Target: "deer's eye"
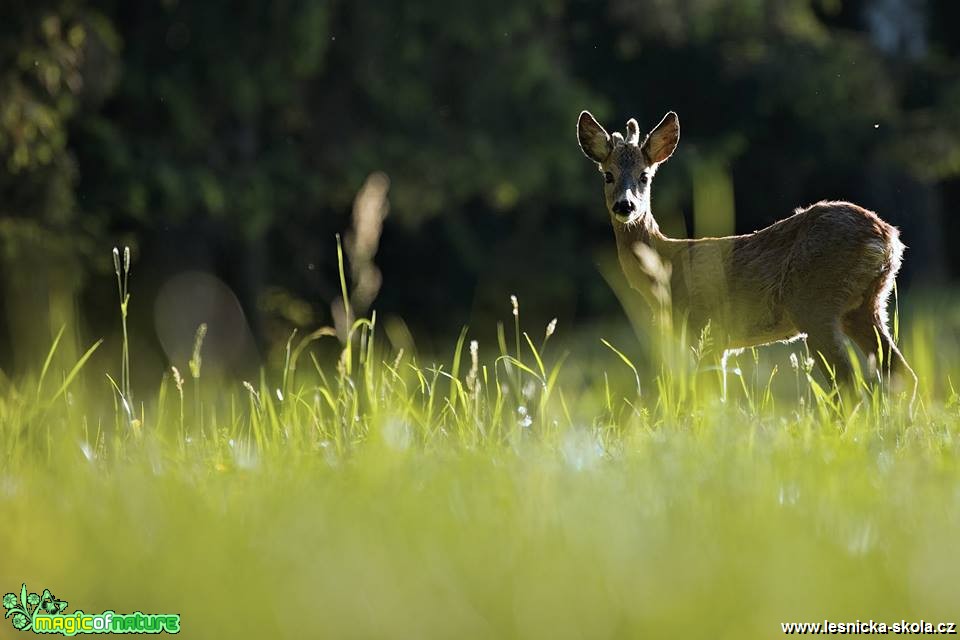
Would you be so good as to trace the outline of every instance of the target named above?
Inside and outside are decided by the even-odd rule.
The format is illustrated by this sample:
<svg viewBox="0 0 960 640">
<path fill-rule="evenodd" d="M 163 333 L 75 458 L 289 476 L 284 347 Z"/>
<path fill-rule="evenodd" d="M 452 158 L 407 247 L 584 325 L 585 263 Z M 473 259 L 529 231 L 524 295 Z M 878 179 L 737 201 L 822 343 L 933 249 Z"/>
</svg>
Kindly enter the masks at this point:
<svg viewBox="0 0 960 640">
<path fill-rule="evenodd" d="M 610 172 L 605 172 L 604 175 L 605 183 L 610 184 L 614 182 L 614 177 L 612 173 Z"/>
<path fill-rule="evenodd" d="M 644 172 L 640 174 L 639 179 L 639 180 L 642 184 L 646 184 L 649 180 L 649 178 L 648 174 Z"/>
</svg>

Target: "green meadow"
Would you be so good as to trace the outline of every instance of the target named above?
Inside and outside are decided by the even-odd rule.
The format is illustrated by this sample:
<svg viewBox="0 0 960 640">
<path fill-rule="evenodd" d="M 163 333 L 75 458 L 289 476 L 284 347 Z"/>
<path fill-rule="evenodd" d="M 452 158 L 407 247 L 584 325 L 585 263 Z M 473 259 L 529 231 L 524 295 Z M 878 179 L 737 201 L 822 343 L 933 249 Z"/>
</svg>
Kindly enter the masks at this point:
<svg viewBox="0 0 960 640">
<path fill-rule="evenodd" d="M 116 371 L 93 371 L 83 356 L 70 370 L 53 371 L 59 336 L 33 376 L 4 381 L 0 395 L 0 572 L 3 591 L 50 589 L 74 610 L 181 614 L 183 637 L 478 638 L 774 638 L 787 622 L 956 621 L 960 526 L 960 399 L 952 382 L 960 379 L 960 307 L 942 297 L 902 301 L 896 319 L 901 346 L 922 380 L 917 400 L 890 395 L 866 376 L 860 398 L 841 398 L 811 367 L 802 342 L 732 356 L 724 378 L 707 334 L 692 338 L 661 329 L 587 328 L 566 336 L 562 318 L 547 327 L 524 326 L 521 301 L 505 304 L 497 345 L 475 345 L 467 329 L 446 353 L 430 359 L 394 348 L 371 313 L 340 338 L 332 328 L 289 337 L 281 364 L 248 381 L 205 376 L 202 329 L 187 369 L 170 369 L 154 392 L 131 398 L 130 376 L 137 374 L 137 353 L 119 353 Z"/>
</svg>

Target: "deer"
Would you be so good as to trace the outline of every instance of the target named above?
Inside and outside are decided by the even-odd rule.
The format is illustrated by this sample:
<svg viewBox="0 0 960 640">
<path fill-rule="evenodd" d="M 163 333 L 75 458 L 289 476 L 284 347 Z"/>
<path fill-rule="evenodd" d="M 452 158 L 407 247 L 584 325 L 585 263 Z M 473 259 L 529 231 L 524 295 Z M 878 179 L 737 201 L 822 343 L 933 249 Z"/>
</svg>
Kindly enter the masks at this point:
<svg viewBox="0 0 960 640">
<path fill-rule="evenodd" d="M 682 317 L 691 336 L 707 327 L 724 363 L 728 354 L 747 348 L 804 338 L 821 371 L 841 389 L 853 389 L 855 376 L 844 338 L 850 338 L 869 360 L 870 369 L 876 371 L 877 353 L 895 389 L 911 384 L 915 400 L 918 379 L 893 340 L 888 327 L 887 305 L 905 251 L 898 229 L 863 207 L 844 201 L 820 201 L 762 229 L 743 235 L 689 239 L 669 238 L 661 232 L 651 209 L 651 184 L 659 168 L 675 152 L 680 138 L 679 117 L 671 110 L 642 139 L 637 119 L 627 121 L 625 133 L 608 133 L 587 110 L 577 118 L 578 145 L 603 175 L 603 196 L 613 227 L 619 264 L 629 284 L 655 309 L 658 302 L 657 282 L 644 261 L 651 253 L 665 268 L 674 315 Z"/>
</svg>

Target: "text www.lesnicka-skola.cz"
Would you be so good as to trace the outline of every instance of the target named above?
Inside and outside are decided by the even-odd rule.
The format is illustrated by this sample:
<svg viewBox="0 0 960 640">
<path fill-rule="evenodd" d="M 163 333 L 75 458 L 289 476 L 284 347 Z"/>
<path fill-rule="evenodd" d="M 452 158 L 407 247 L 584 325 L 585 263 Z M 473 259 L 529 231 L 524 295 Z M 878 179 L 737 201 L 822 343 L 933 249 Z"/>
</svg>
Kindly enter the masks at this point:
<svg viewBox="0 0 960 640">
<path fill-rule="evenodd" d="M 858 634 L 862 635 L 877 634 L 912 635 L 957 635 L 957 624 L 953 622 L 932 623 L 924 620 L 914 621 L 901 620 L 897 622 L 889 623 L 871 620 L 850 622 L 834 622 L 825 620 L 821 622 L 797 622 L 781 623 L 783 633 L 787 635 L 825 635 Z"/>
</svg>

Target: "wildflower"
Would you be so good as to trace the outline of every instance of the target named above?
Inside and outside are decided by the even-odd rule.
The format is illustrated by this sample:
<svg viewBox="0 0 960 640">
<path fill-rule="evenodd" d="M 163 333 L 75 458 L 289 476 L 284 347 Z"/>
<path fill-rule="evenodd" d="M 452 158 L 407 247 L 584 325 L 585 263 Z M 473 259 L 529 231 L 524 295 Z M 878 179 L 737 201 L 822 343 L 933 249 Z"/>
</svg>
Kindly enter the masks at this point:
<svg viewBox="0 0 960 640">
<path fill-rule="evenodd" d="M 125 246 L 123 254 L 124 260 L 124 272 L 127 273 L 130 271 L 131 254 L 129 246 Z"/>
<path fill-rule="evenodd" d="M 523 386 L 521 391 L 523 396 L 529 399 L 533 397 L 537 389 L 536 385 L 533 380 L 528 380 Z"/>
<path fill-rule="evenodd" d="M 27 603 L 31 606 L 37 606 L 40 602 L 40 596 L 35 593 L 30 593 L 27 598 Z"/>
<path fill-rule="evenodd" d="M 558 318 L 553 318 L 548 324 L 546 328 L 545 339 L 547 339 L 552 336 L 556 329 Z"/>
<path fill-rule="evenodd" d="M 592 467 L 601 460 L 605 452 L 601 443 L 589 430 L 576 428 L 571 430 L 564 435 L 561 446 L 561 453 L 568 464 L 576 471 L 581 471 Z"/>
<path fill-rule="evenodd" d="M 390 419 L 384 424 L 382 434 L 385 443 L 392 449 L 400 451 L 407 450 L 412 445 L 414 436 L 413 431 L 409 424 L 395 419 Z"/>
<path fill-rule="evenodd" d="M 14 608 L 17 604 L 17 597 L 11 593 L 3 595 L 2 602 L 4 609 L 10 609 Z"/>
<path fill-rule="evenodd" d="M 19 630 L 25 630 L 28 625 L 28 619 L 25 615 L 21 613 L 17 613 L 13 618 L 12 623 L 14 627 Z"/>
<path fill-rule="evenodd" d="M 510 295 L 510 299 L 512 307 L 512 312 L 515 317 L 519 317 L 519 307 L 518 300 L 516 295 Z"/>
<path fill-rule="evenodd" d="M 121 275 L 120 264 L 120 256 L 118 248 L 114 246 L 113 251 L 113 259 L 115 270 L 115 272 L 118 277 Z"/>
<path fill-rule="evenodd" d="M 529 428 L 532 424 L 532 418 L 529 414 L 528 409 L 523 405 L 519 405 L 517 411 L 519 418 L 518 423 L 520 427 L 525 428 Z"/>
<path fill-rule="evenodd" d="M 796 353 L 791 353 L 789 357 L 790 361 L 791 367 L 796 372 L 799 368 L 799 362 Z"/>
</svg>

